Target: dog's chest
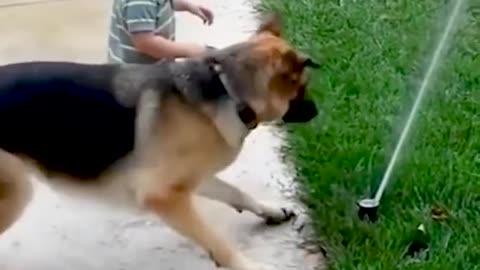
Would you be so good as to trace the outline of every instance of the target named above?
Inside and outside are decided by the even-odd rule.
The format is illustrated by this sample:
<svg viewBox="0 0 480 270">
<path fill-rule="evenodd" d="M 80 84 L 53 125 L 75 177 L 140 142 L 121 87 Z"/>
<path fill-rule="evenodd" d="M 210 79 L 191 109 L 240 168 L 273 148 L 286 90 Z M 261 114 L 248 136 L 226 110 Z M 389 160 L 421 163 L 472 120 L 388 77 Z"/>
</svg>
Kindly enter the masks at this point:
<svg viewBox="0 0 480 270">
<path fill-rule="evenodd" d="M 236 153 L 240 151 L 245 139 L 248 135 L 250 131 L 246 127 L 239 117 L 234 100 L 227 100 L 217 104 L 216 108 L 215 113 L 210 113 L 210 117 L 211 117 L 219 133 L 223 138 L 230 148 L 230 152 Z"/>
</svg>

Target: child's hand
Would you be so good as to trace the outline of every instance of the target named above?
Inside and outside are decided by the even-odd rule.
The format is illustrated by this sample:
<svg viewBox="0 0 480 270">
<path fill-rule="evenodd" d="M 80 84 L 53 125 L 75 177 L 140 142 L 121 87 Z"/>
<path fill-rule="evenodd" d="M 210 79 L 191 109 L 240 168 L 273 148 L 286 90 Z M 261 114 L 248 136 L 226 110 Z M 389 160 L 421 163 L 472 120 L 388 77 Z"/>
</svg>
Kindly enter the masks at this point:
<svg viewBox="0 0 480 270">
<path fill-rule="evenodd" d="M 186 53 L 185 57 L 196 57 L 204 55 L 208 50 L 207 46 L 202 45 L 193 43 L 192 44 L 188 44 L 186 47 Z"/>
<path fill-rule="evenodd" d="M 199 17 L 204 22 L 202 23 L 210 25 L 213 23 L 214 17 L 213 12 L 209 9 L 200 5 L 190 4 L 188 8 L 188 11 L 192 14 Z"/>
</svg>

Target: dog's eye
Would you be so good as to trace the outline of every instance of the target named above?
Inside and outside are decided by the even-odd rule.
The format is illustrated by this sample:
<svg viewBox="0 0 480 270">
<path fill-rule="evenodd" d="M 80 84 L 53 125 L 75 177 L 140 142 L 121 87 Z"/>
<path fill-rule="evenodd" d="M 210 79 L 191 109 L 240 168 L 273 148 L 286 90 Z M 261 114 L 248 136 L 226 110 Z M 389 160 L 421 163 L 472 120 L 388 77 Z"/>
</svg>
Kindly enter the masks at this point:
<svg viewBox="0 0 480 270">
<path fill-rule="evenodd" d="M 291 75 L 289 79 L 291 84 L 296 85 L 299 83 L 299 77 L 295 75 Z"/>
<path fill-rule="evenodd" d="M 287 83 L 293 84 L 297 84 L 298 83 L 298 79 L 293 76 L 290 74 L 282 74 L 282 80 Z"/>
</svg>

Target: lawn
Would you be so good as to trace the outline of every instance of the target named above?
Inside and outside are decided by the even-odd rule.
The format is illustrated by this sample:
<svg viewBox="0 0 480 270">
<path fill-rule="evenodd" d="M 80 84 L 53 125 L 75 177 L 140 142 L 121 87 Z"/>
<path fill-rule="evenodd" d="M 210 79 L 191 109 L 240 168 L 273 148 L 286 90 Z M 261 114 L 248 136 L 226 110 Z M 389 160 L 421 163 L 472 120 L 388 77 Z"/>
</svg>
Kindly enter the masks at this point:
<svg viewBox="0 0 480 270">
<path fill-rule="evenodd" d="M 454 270 L 480 269 L 480 6 L 470 6 L 432 84 L 411 133 L 382 202 L 377 223 L 362 221 L 357 217 L 356 200 L 368 196 L 376 189 L 383 174 L 435 46 L 450 10 L 450 1 L 436 0 L 343 0 L 263 0 L 259 8 L 278 11 L 283 15 L 289 40 L 315 58 L 323 60 L 323 66 L 312 74 L 313 79 L 309 88 L 322 110 L 322 115 L 308 125 L 291 126 L 288 131 L 289 146 L 286 150 L 290 159 L 296 164 L 301 189 L 299 195 L 309 209 L 318 242 L 326 251 L 329 269 L 403 269 Z M 424 224 L 429 238 L 428 256 L 409 257 L 405 254 L 414 232 L 420 224 Z M 448 218 L 439 221 L 432 213 L 432 208 L 444 210 Z"/>
</svg>

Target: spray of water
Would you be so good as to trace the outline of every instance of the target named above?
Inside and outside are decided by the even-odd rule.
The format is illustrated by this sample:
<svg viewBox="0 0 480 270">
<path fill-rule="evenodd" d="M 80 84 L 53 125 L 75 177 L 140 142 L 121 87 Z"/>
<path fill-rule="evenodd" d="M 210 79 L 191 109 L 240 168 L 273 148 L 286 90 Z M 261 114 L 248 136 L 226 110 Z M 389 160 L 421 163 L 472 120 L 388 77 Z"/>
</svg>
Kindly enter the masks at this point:
<svg viewBox="0 0 480 270">
<path fill-rule="evenodd" d="M 408 117 L 392 156 L 390 160 L 386 171 L 382 179 L 380 186 L 376 192 L 374 200 L 378 203 L 383 195 L 384 191 L 387 186 L 394 168 L 399 157 L 401 151 L 408 136 L 414 119 L 423 100 L 426 91 L 429 87 L 430 82 L 431 82 L 436 71 L 441 57 L 445 50 L 447 44 L 448 44 L 461 13 L 467 1 L 468 0 L 456 0 L 454 7 L 451 12 L 445 28 L 435 49 L 426 73 L 422 81 L 416 98 Z"/>
</svg>

